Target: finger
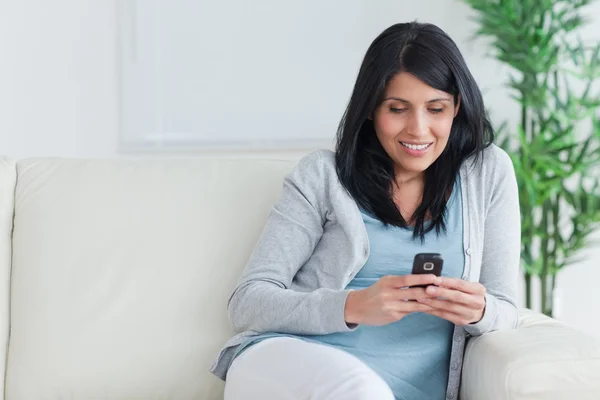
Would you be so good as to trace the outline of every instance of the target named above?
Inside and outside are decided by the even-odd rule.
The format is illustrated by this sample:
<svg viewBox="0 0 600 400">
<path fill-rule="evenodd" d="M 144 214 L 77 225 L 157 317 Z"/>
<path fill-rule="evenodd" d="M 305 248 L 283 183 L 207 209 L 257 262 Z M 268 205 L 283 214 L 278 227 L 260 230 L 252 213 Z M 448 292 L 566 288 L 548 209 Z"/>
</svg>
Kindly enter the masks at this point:
<svg viewBox="0 0 600 400">
<path fill-rule="evenodd" d="M 457 290 L 449 289 L 442 287 L 437 287 L 431 286 L 426 289 L 426 293 L 432 296 L 439 297 L 453 302 L 462 304 L 470 308 L 475 309 L 480 309 L 485 305 L 485 301 L 483 296 L 470 294 Z"/>
<path fill-rule="evenodd" d="M 478 294 L 482 295 L 486 293 L 486 290 L 484 286 L 477 282 L 470 282 L 460 279 L 444 277 L 440 278 L 441 282 L 438 286 L 456 290 L 466 293 L 474 294 Z"/>
<path fill-rule="evenodd" d="M 415 301 L 406 302 L 402 301 L 397 303 L 395 307 L 396 312 L 408 313 L 419 312 L 424 312 L 434 310 L 430 305 L 422 303 Z"/>
<path fill-rule="evenodd" d="M 412 288 L 407 288 L 395 289 L 395 297 L 397 301 L 401 301 L 414 300 L 426 298 L 432 298 L 433 296 L 428 294 L 424 288 Z"/>
<path fill-rule="evenodd" d="M 433 311 L 450 314 L 456 319 L 461 320 L 463 325 L 475 322 L 481 320 L 485 308 L 484 307 L 476 309 L 466 307 L 460 304 L 445 300 L 440 300 L 434 299 L 429 301 L 425 300 L 419 300 L 418 302 L 431 306 Z"/>
<path fill-rule="evenodd" d="M 387 276 L 381 279 L 385 279 L 385 283 L 391 287 L 400 288 L 421 285 L 438 285 L 440 281 L 440 278 L 432 274 L 416 274 L 418 275 L 410 274 L 412 275 L 396 276 Z"/>
<path fill-rule="evenodd" d="M 461 315 L 468 315 L 472 314 L 474 310 L 460 303 L 457 303 L 449 300 L 433 299 L 418 299 L 417 302 L 428 305 L 433 309 L 437 310 L 450 312 L 454 314 Z"/>
</svg>

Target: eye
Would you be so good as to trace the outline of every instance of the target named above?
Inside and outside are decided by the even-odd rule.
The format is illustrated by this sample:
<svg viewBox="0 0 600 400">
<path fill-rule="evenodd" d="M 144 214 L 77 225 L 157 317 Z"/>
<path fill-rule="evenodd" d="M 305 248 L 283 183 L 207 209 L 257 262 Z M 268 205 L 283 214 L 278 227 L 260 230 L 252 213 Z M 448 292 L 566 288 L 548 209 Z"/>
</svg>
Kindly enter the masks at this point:
<svg viewBox="0 0 600 400">
<path fill-rule="evenodd" d="M 430 111 L 431 112 L 435 114 L 437 114 L 443 112 L 443 108 L 431 108 Z"/>
<path fill-rule="evenodd" d="M 390 107 L 390 112 L 395 113 L 401 113 L 405 111 L 407 109 L 405 108 L 396 108 Z"/>
</svg>

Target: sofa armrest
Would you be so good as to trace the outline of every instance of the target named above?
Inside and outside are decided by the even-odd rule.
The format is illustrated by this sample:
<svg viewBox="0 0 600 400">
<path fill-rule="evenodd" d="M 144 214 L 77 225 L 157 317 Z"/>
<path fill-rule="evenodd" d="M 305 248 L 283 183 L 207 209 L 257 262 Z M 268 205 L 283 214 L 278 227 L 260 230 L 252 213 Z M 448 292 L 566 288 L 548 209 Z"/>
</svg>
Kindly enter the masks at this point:
<svg viewBox="0 0 600 400">
<path fill-rule="evenodd" d="M 465 352 L 460 393 L 461 400 L 501 399 L 520 400 L 542 399 L 547 400 L 558 399 L 600 400 L 600 341 L 571 328 L 556 320 L 529 310 L 521 310 L 518 328 L 514 330 L 494 332 L 470 339 Z"/>
</svg>

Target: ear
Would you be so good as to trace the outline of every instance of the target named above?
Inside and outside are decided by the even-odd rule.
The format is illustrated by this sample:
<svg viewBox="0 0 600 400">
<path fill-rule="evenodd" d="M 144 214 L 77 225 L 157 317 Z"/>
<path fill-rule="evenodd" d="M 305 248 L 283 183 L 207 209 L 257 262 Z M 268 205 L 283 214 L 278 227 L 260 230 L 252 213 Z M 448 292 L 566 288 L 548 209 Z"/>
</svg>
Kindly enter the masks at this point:
<svg viewBox="0 0 600 400">
<path fill-rule="evenodd" d="M 454 117 L 456 117 L 458 113 L 461 103 L 461 96 L 460 93 L 457 97 L 457 101 L 455 107 Z"/>
</svg>

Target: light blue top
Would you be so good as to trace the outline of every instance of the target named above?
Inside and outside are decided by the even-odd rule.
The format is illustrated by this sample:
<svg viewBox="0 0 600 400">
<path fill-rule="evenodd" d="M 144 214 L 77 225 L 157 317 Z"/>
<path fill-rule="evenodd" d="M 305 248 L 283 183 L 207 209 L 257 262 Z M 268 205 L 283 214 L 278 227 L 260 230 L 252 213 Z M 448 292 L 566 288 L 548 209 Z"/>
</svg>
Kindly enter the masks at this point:
<svg viewBox="0 0 600 400">
<path fill-rule="evenodd" d="M 422 313 L 413 313 L 397 322 L 383 326 L 360 325 L 356 330 L 322 335 L 298 335 L 271 333 L 252 338 L 238 348 L 238 354 L 251 345 L 270 337 L 287 336 L 321 343 L 342 349 L 356 356 L 378 373 L 389 385 L 397 399 L 421 400 L 445 399 L 450 365 L 450 354 L 454 324 L 440 318 Z M 371 251 L 367 262 L 347 286 L 347 289 L 360 290 L 373 285 L 380 278 L 387 275 L 403 275 L 411 273 L 414 255 L 418 253 L 440 253 L 444 260 L 442 276 L 460 278 L 464 267 L 462 201 L 460 191 L 460 178 L 457 183 L 448 202 L 446 218 L 447 233 L 437 236 L 435 230 L 428 233 L 425 242 L 412 240 L 412 230 L 395 227 L 385 227 L 382 222 L 363 212 L 362 216 L 367 230 Z"/>
</svg>

